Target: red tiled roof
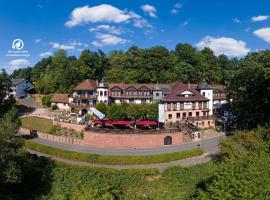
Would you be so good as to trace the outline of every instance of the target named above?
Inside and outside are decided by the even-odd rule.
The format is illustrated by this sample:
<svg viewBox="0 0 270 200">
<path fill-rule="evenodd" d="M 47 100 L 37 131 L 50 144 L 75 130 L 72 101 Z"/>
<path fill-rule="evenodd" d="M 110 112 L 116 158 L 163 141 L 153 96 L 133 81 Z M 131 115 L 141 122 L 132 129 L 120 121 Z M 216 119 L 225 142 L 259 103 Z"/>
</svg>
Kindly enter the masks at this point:
<svg viewBox="0 0 270 200">
<path fill-rule="evenodd" d="M 96 81 L 87 79 L 88 80 L 86 80 L 78 85 L 78 86 L 73 89 L 75 90 L 95 90 L 97 87 Z"/>
<path fill-rule="evenodd" d="M 179 83 L 175 83 L 175 85 L 170 89 L 170 93 L 164 98 L 164 101 L 208 101 L 208 99 L 202 95 L 195 89 L 194 88 L 195 85 L 193 84 L 187 84 Z M 180 93 L 185 91 L 185 90 L 189 91 L 194 94 L 193 95 L 186 97 L 185 97 L 178 95 Z"/>
<path fill-rule="evenodd" d="M 69 103 L 69 99 L 68 95 L 70 94 L 54 94 L 51 99 L 51 102 L 58 103 Z"/>
<path fill-rule="evenodd" d="M 139 89 L 143 87 L 146 87 L 152 90 L 157 89 L 157 87 L 161 89 L 165 89 L 163 88 L 169 89 L 170 85 L 171 84 L 165 84 L 161 83 L 157 84 L 153 83 L 139 83 L 133 84 L 117 83 L 110 83 L 109 85 L 108 83 L 110 91 L 112 88 L 117 87 L 123 90 L 124 90 L 130 87 L 135 87 L 133 88 Z"/>
</svg>

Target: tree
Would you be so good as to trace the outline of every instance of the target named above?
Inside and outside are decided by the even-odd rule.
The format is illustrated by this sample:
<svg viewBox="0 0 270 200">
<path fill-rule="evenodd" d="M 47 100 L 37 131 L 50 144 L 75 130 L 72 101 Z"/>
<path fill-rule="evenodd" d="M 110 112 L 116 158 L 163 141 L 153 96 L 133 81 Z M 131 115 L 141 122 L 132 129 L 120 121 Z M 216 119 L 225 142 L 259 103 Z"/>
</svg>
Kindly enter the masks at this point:
<svg viewBox="0 0 270 200">
<path fill-rule="evenodd" d="M 270 178 L 269 169 L 270 165 L 269 150 L 270 145 L 269 140 L 270 131 L 265 129 L 260 129 L 256 131 L 238 133 L 229 139 L 223 141 L 220 145 L 220 153 L 216 162 L 217 170 L 214 175 L 203 183 L 203 187 L 199 189 L 195 198 L 196 199 L 225 199 L 244 199 L 248 200 L 259 199 L 269 199 L 270 185 Z"/>
<path fill-rule="evenodd" d="M 9 93 L 11 90 L 11 81 L 9 77 L 5 71 L 3 69 L 1 73 L 0 71 L 0 117 L 10 108 L 15 101 L 14 99 Z"/>
<path fill-rule="evenodd" d="M 227 89 L 228 93 L 228 98 L 233 100 L 230 104 L 232 111 L 237 115 L 238 119 L 238 124 L 240 128 L 249 129 L 255 128 L 259 125 L 262 126 L 266 126 L 270 124 L 270 103 L 270 91 L 269 87 L 270 83 L 270 69 L 267 63 L 261 61 L 268 57 L 270 60 L 269 52 L 265 52 L 255 53 L 250 54 L 239 63 L 239 69 L 232 75 L 231 79 L 228 83 Z"/>
<path fill-rule="evenodd" d="M 22 143 L 15 136 L 16 133 L 20 125 L 20 122 L 17 117 L 17 112 L 15 108 L 14 108 L 7 112 L 4 116 L 4 117 L 0 119 L 0 174 L 0 183 L 4 184 L 7 183 L 18 183 L 20 182 L 22 178 L 21 169 L 19 165 L 17 163 L 17 157 L 19 153 L 20 148 L 22 147 Z"/>
</svg>

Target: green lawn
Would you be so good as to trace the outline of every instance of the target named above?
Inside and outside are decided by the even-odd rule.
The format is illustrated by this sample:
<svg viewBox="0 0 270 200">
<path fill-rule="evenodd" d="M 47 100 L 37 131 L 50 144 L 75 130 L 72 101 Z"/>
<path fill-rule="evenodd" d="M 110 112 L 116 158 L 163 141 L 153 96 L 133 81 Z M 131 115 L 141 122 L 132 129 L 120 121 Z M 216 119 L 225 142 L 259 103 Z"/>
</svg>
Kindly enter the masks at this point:
<svg viewBox="0 0 270 200">
<path fill-rule="evenodd" d="M 29 140 L 25 142 L 25 147 L 37 151 L 62 158 L 73 160 L 88 162 L 92 163 L 107 164 L 115 164 L 113 165 L 120 164 L 126 165 L 137 164 L 144 164 L 163 163 L 187 158 L 197 156 L 203 154 L 203 150 L 198 148 L 190 150 L 178 152 L 168 153 L 155 155 L 135 156 L 120 156 L 104 155 L 90 154 L 71 151 L 60 149 L 54 147 L 46 146 Z"/>
<path fill-rule="evenodd" d="M 21 127 L 28 129 L 36 130 L 40 132 L 48 132 L 48 131 L 53 125 L 53 121 L 49 119 L 38 117 L 33 116 L 31 117 L 22 117 L 20 118 L 22 123 Z"/>
</svg>

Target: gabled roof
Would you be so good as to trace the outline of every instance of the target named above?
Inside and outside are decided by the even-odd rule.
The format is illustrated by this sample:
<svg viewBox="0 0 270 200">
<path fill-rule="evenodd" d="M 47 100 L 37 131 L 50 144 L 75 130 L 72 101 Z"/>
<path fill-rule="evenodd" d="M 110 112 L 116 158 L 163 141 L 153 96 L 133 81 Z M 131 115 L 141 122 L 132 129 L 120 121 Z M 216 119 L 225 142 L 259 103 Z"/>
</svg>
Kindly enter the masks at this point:
<svg viewBox="0 0 270 200">
<path fill-rule="evenodd" d="M 68 95 L 70 94 L 54 94 L 51 99 L 51 102 L 56 103 L 69 103 L 69 99 Z"/>
<path fill-rule="evenodd" d="M 97 87 L 96 81 L 87 79 L 88 80 L 86 80 L 78 85 L 78 86 L 73 89 L 74 90 L 95 90 Z"/>
<path fill-rule="evenodd" d="M 170 84 L 162 84 L 164 83 L 159 84 L 145 83 L 146 84 L 142 83 L 131 84 L 119 83 L 109 83 L 109 88 L 110 90 L 115 87 L 117 87 L 121 89 L 122 90 L 124 90 L 130 87 L 133 87 L 137 89 L 138 90 L 143 87 L 149 88 L 151 90 L 157 90 L 155 89 L 160 88 L 162 90 L 166 90 L 168 91 L 170 87 Z M 158 88 L 157 86 L 158 84 Z"/>
<path fill-rule="evenodd" d="M 195 89 L 189 84 L 177 83 L 175 83 L 172 87 L 169 93 L 164 99 L 165 103 L 167 101 L 180 101 L 184 102 L 189 101 L 209 101 L 209 99 L 208 99 L 202 95 Z M 178 94 L 185 91 L 189 91 L 194 94 L 193 95 L 186 97 L 180 95 Z"/>
<path fill-rule="evenodd" d="M 26 79 L 20 78 L 18 79 L 11 79 L 12 85 L 13 86 L 17 86 L 18 85 Z"/>
</svg>

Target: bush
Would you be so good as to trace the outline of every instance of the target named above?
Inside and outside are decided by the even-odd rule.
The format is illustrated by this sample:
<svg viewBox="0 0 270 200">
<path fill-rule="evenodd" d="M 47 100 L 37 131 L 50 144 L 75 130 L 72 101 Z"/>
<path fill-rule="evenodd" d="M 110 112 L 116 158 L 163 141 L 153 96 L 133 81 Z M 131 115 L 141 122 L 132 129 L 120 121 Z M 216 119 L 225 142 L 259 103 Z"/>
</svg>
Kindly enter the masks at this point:
<svg viewBox="0 0 270 200">
<path fill-rule="evenodd" d="M 105 164 L 119 165 L 121 164 L 123 165 L 142 164 L 164 163 L 196 156 L 203 154 L 203 150 L 198 148 L 190 150 L 185 151 L 154 155 L 136 156 L 123 156 L 103 155 L 91 154 L 69 151 L 49 146 L 44 145 L 31 141 L 26 141 L 25 144 L 26 147 L 33 150 L 62 158 L 81 161 L 85 162 Z"/>
<path fill-rule="evenodd" d="M 55 103 L 54 106 L 53 104 L 51 108 L 53 111 L 58 109 L 58 107 Z"/>
<path fill-rule="evenodd" d="M 52 125 L 51 128 L 50 126 L 46 132 L 51 134 L 55 134 L 62 129 L 61 128 L 59 125 Z"/>
<path fill-rule="evenodd" d="M 51 101 L 52 95 L 44 95 L 42 98 L 42 105 L 48 107 L 50 107 L 51 103 Z"/>
</svg>

